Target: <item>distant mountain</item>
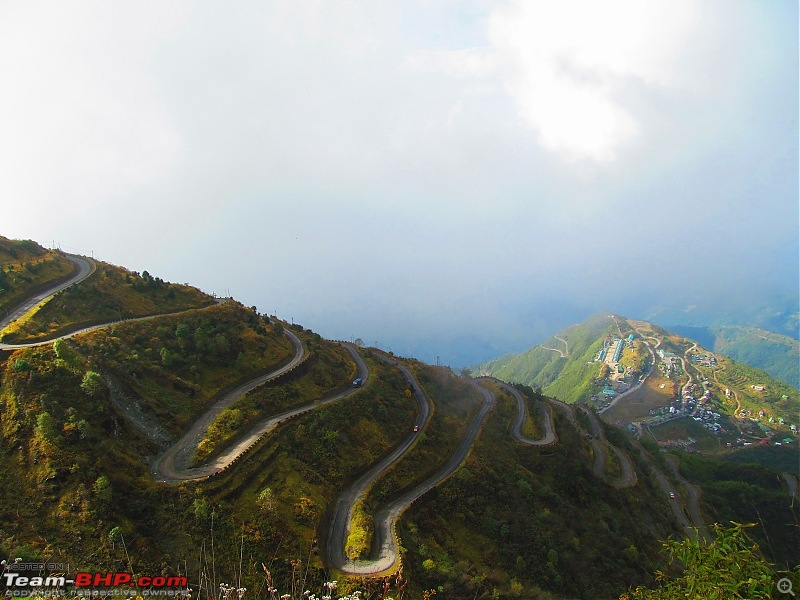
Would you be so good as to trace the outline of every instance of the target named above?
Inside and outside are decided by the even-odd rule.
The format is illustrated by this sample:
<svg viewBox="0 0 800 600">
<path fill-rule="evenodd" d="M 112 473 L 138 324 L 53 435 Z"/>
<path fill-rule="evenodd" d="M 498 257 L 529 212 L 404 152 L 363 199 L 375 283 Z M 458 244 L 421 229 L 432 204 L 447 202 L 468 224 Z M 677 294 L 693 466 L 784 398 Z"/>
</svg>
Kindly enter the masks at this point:
<svg viewBox="0 0 800 600">
<path fill-rule="evenodd" d="M 796 284 L 784 291 L 763 290 L 753 286 L 744 286 L 737 297 L 716 297 L 712 294 L 681 305 L 668 304 L 643 308 L 633 311 L 647 321 L 659 324 L 672 330 L 674 324 L 699 328 L 739 325 L 777 333 L 796 339 L 800 338 L 800 316 L 798 295 Z"/>
<path fill-rule="evenodd" d="M 694 327 L 676 325 L 668 328 L 673 332 L 698 342 L 704 347 L 728 356 L 739 362 L 762 369 L 774 377 L 797 388 L 800 388 L 800 341 L 787 336 L 756 328 L 736 325 L 722 326 Z"/>
<path fill-rule="evenodd" d="M 519 354 L 510 354 L 485 363 L 473 370 L 476 374 L 493 376 L 505 381 L 521 383 L 537 388 L 566 402 L 573 402 L 586 395 L 591 395 L 591 382 L 598 370 L 596 366 L 590 366 L 588 362 L 598 350 L 605 337 L 611 335 L 617 331 L 614 321 L 606 312 L 591 317 L 582 323 L 574 325 L 539 345 Z"/>
</svg>

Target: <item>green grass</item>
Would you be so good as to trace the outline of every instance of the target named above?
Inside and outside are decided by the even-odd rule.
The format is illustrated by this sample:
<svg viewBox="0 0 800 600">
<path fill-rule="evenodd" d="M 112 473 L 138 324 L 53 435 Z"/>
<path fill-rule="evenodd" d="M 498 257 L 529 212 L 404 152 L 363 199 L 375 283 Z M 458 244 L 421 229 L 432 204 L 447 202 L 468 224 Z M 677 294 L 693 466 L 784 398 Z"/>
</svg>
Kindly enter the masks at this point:
<svg viewBox="0 0 800 600">
<path fill-rule="evenodd" d="M 545 448 L 526 447 L 513 441 L 507 430 L 517 408 L 512 398 L 503 394 L 490 414 L 465 466 L 435 490 L 414 503 L 401 521 L 399 532 L 403 546 L 408 549 L 406 569 L 414 574 L 414 592 L 438 587 L 445 597 L 550 597 L 618 597 L 630 582 L 649 580 L 647 567 L 658 546 L 657 535 L 664 537 L 673 532 L 668 521 L 669 512 L 664 499 L 642 486 L 629 490 L 615 490 L 593 477 L 588 443 L 556 409 L 555 413 L 559 444 Z M 646 532 L 641 526 L 645 520 L 650 524 Z"/>
<path fill-rule="evenodd" d="M 676 419 L 660 425 L 650 427 L 650 429 L 660 442 L 685 440 L 691 437 L 696 440 L 696 449 L 702 452 L 712 454 L 717 454 L 722 451 L 724 445 L 718 437 L 707 429 L 700 423 L 688 417 Z"/>
<path fill-rule="evenodd" d="M 738 325 L 728 325 L 724 326 L 696 327 L 675 327 L 677 332 L 702 342 L 706 348 L 725 355 L 737 361 L 765 371 L 774 377 L 796 388 L 800 388 L 800 342 L 795 338 L 757 328 Z"/>
<path fill-rule="evenodd" d="M 714 350 L 732 358 L 738 362 L 762 369 L 774 377 L 796 388 L 800 387 L 800 341 L 789 337 L 753 328 L 737 326 L 714 328 L 717 335 Z"/>
<path fill-rule="evenodd" d="M 742 448 L 725 456 L 724 460 L 734 464 L 753 464 L 771 468 L 778 471 L 791 473 L 800 476 L 800 445 L 795 440 L 794 444 L 777 447 L 773 445 L 769 446 L 756 445 Z"/>
<path fill-rule="evenodd" d="M 777 563 L 779 568 L 793 568 L 796 563 L 798 554 L 797 539 L 795 527 L 798 518 L 779 472 L 771 468 L 754 464 L 737 464 L 701 456 L 679 453 L 681 472 L 686 478 L 700 486 L 704 508 L 713 522 L 722 523 L 733 521 L 741 523 L 755 523 L 759 525 L 751 531 L 751 536 L 759 542 L 762 551 L 771 562 Z"/>
<path fill-rule="evenodd" d="M 163 449 L 114 410 L 105 386 L 83 385 L 88 370 L 114 376 L 139 402 L 144 410 L 176 437 L 206 409 L 216 390 L 288 360 L 294 351 L 287 338 L 249 308 L 233 303 L 116 325 L 61 343 L 2 355 L 0 385 L 0 554 L 33 560 L 56 560 L 80 565 L 85 570 L 128 570 L 128 555 L 139 573 L 199 572 L 198 559 L 212 561 L 219 580 L 244 584 L 255 599 L 266 597 L 264 564 L 282 593 L 290 591 L 291 578 L 316 591 L 326 575 L 321 555 L 327 530 L 328 507 L 337 494 L 405 438 L 413 425 L 417 404 L 404 393 L 408 384 L 400 372 L 365 353 L 370 366 L 369 384 L 351 396 L 281 424 L 229 470 L 206 481 L 175 486 L 154 484 L 148 465 Z M 618 491 L 593 477 L 589 442 L 575 430 L 559 410 L 553 410 L 560 442 L 547 448 L 529 448 L 513 441 L 507 430 L 517 408 L 511 396 L 500 393 L 465 464 L 453 476 L 409 507 L 399 525 L 409 597 L 422 597 L 422 590 L 441 587 L 440 597 L 617 597 L 632 584 L 653 583 L 650 575 L 659 565 L 659 540 L 682 532 L 673 528 L 667 500 L 645 475 L 636 487 Z M 373 491 L 370 502 L 379 503 L 436 469 L 457 444 L 481 399 L 469 385 L 444 370 L 408 362 L 436 404 L 428 435 Z M 733 477 L 739 467 L 728 465 L 729 471 L 713 471 L 723 484 L 703 495 L 719 512 L 758 507 L 766 523 L 794 522 L 777 503 L 788 500 L 769 479 L 748 467 L 740 483 Z M 339 350 L 306 331 L 302 335 L 316 357 L 308 374 L 244 401 L 261 402 L 265 411 L 347 384 Z M 579 335 L 567 332 L 571 353 L 581 358 Z M 64 314 L 74 321 L 94 300 L 84 306 L 64 307 Z M 377 588 L 383 583 L 352 579 L 340 585 Z M 116 296 L 126 307 L 146 309 L 146 300 L 124 301 L 123 294 Z M 125 549 L 108 536 L 117 526 L 124 532 Z M 768 531 L 779 558 L 784 540 Z M 110 497 L 96 490 L 103 477 L 110 483 Z M 140 289 L 136 298 L 159 298 L 153 290 Z M 149 280 L 130 277 L 149 288 Z"/>
<path fill-rule="evenodd" d="M 32 240 L 13 240 L 0 236 L 0 266 L 5 267 L 9 265 L 22 265 L 35 259 L 43 258 L 49 251 Z"/>
<path fill-rule="evenodd" d="M 535 388 L 540 388 L 548 395 L 557 397 L 563 401 L 571 403 L 590 396 L 599 389 L 597 379 L 600 371 L 600 364 L 588 364 L 600 348 L 604 337 L 619 335 L 613 322 L 606 313 L 592 317 L 581 324 L 570 327 L 559 335 L 569 342 L 569 357 L 562 357 L 560 353 L 545 349 L 541 346 L 563 349 L 564 343 L 554 338 L 521 354 L 505 356 L 481 365 L 474 371 L 492 375 L 504 381 L 522 383 Z M 620 319 L 620 323 L 624 326 L 624 319 Z"/>
</svg>

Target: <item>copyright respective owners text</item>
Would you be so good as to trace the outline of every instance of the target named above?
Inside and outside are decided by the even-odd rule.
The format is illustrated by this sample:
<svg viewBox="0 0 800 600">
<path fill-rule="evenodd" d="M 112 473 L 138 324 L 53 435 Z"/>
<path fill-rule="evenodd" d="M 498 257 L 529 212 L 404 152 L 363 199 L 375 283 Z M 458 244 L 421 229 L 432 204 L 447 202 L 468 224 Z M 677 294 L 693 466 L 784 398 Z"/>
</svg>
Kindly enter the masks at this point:
<svg viewBox="0 0 800 600">
<path fill-rule="evenodd" d="M 189 599 L 191 595 L 186 576 L 174 576 L 137 574 L 136 576 L 126 572 L 95 572 L 73 569 L 69 563 L 42 562 L 25 562 L 17 558 L 14 562 L 0 561 L 0 594 L 4 597 L 31 598 L 68 597 L 86 597 L 129 598 L 164 597 Z"/>
</svg>

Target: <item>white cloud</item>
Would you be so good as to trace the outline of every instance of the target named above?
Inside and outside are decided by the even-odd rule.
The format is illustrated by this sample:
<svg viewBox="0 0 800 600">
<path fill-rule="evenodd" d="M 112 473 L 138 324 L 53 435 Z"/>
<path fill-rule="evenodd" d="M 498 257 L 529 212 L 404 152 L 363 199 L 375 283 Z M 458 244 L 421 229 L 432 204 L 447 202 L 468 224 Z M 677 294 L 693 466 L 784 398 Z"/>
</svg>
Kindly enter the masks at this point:
<svg viewBox="0 0 800 600">
<path fill-rule="evenodd" d="M 684 42 L 693 29 L 695 18 L 693 5 L 683 0 L 664 2 L 641 2 L 637 0 L 534 2 L 512 0 L 494 10 L 488 21 L 488 37 L 492 55 L 522 121 L 536 131 L 543 146 L 570 159 L 590 159 L 601 162 L 614 160 L 621 148 L 635 140 L 641 130 L 638 122 L 626 105 L 623 95 L 624 86 L 632 81 L 658 86 L 678 85 L 678 68 L 682 61 Z"/>
<path fill-rule="evenodd" d="M 26 200 L 16 207 L 36 216 L 63 217 L 101 205 L 116 193 L 147 184 L 168 174 L 179 162 L 183 151 L 181 139 L 157 99 L 156 83 L 148 72 L 156 46 L 169 35 L 175 11 L 163 11 L 157 15 L 133 5 L 96 3 L 29 3 L 17 3 L 0 12 L 0 70 L 4 75 L 0 87 L 0 147 L 0 161 L 5 167 L 0 183 L 0 196 Z"/>
</svg>

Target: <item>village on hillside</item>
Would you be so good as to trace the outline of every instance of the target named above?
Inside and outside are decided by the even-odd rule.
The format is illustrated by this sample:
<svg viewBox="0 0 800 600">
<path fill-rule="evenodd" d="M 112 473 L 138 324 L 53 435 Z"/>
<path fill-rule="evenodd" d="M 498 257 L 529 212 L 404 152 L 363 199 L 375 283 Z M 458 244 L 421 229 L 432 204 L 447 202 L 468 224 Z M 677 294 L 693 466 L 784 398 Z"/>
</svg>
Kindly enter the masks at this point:
<svg viewBox="0 0 800 600">
<path fill-rule="evenodd" d="M 682 355 L 652 346 L 632 333 L 624 337 L 606 337 L 591 363 L 600 363 L 600 379 L 604 388 L 591 396 L 590 403 L 606 418 L 626 427 L 637 438 L 647 432 L 665 446 L 680 445 L 692 451 L 699 437 L 710 435 L 718 441 L 713 445 L 725 448 L 745 447 L 756 444 L 778 446 L 797 443 L 798 426 L 763 410 L 754 411 L 743 407 L 737 392 L 711 379 L 719 368 L 719 358 L 714 354 L 695 346 Z M 767 396 L 771 393 L 766 385 L 750 384 L 748 391 Z M 647 357 L 647 369 L 641 359 L 635 368 L 631 357 L 638 353 Z M 685 422 L 690 418 L 694 425 Z"/>
</svg>

